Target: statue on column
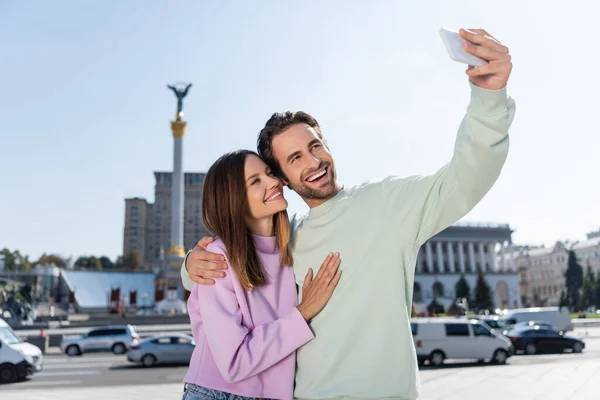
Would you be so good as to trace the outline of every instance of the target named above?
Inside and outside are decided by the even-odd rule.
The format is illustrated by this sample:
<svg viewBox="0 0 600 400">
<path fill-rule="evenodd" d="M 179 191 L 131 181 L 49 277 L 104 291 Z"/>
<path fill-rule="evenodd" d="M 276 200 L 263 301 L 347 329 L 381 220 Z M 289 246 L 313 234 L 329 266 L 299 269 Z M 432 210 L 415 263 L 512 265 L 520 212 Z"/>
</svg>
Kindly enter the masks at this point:
<svg viewBox="0 0 600 400">
<path fill-rule="evenodd" d="M 193 85 L 190 83 L 186 85 L 178 83 L 174 85 L 167 85 L 167 87 L 173 91 L 178 100 L 177 103 L 177 115 L 178 120 L 182 116 L 183 104 L 183 100 L 187 95 L 189 88 Z"/>
</svg>

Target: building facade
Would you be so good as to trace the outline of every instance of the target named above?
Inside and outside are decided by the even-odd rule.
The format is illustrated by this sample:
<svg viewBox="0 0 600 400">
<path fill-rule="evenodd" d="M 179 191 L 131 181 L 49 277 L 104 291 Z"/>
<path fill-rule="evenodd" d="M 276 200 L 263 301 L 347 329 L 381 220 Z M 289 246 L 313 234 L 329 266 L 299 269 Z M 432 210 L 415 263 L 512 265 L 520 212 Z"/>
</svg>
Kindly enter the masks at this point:
<svg viewBox="0 0 600 400">
<path fill-rule="evenodd" d="M 161 266 L 162 261 L 166 260 L 171 246 L 171 194 L 172 174 L 168 172 L 155 172 L 155 203 L 150 203 L 144 198 L 131 198 L 125 199 L 125 219 L 123 247 L 123 254 L 127 254 L 131 250 L 136 251 L 142 264 L 148 268 Z M 208 234 L 203 224 L 201 216 L 201 208 L 203 185 L 205 173 L 184 173 L 184 217 L 183 221 L 184 239 L 184 246 L 186 250 L 193 248 L 199 239 Z"/>
<path fill-rule="evenodd" d="M 584 270 L 584 274 L 586 272 L 588 265 L 595 274 L 600 274 L 600 229 L 599 231 L 593 232 L 587 234 L 587 240 L 575 242 L 571 245 L 571 248 L 574 252 L 578 261 Z"/>
<path fill-rule="evenodd" d="M 564 274 L 566 270 L 568 261 L 568 249 L 566 245 L 559 241 L 552 247 L 540 247 L 522 246 L 515 252 L 514 256 L 520 277 L 520 288 L 521 300 L 524 307 L 545 306 L 558 306 L 560 302 L 560 296 L 565 287 L 565 281 Z"/>
<path fill-rule="evenodd" d="M 522 306 L 519 291 L 519 276 L 514 263 L 511 237 L 512 231 L 508 224 L 480 224 L 460 223 L 451 226 L 431 238 L 420 248 L 417 259 L 413 298 L 416 306 L 425 307 L 434 300 L 448 309 L 456 299 L 455 286 L 462 274 L 468 282 L 473 296 L 477 278 L 477 269 L 481 268 L 488 283 L 492 289 L 495 308 L 514 308 Z"/>
<path fill-rule="evenodd" d="M 600 273 L 600 231 L 587 233 L 587 240 L 571 242 L 565 242 L 557 241 L 552 247 L 536 246 L 523 246 L 514 249 L 514 257 L 520 277 L 520 287 L 521 301 L 525 307 L 542 306 L 559 306 L 562 292 L 565 288 L 565 273 L 568 266 L 568 254 L 571 249 L 585 272 L 589 266 L 595 274 Z"/>
</svg>

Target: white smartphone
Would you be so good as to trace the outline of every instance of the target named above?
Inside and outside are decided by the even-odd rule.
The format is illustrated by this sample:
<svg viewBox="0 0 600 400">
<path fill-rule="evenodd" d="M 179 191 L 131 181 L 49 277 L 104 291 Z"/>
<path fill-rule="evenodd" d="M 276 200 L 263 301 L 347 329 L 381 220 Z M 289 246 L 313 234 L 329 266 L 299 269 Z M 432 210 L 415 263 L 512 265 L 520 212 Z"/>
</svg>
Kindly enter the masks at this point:
<svg viewBox="0 0 600 400">
<path fill-rule="evenodd" d="M 440 35 L 448 53 L 451 59 L 455 61 L 474 66 L 481 66 L 487 64 L 488 61 L 478 57 L 464 50 L 462 46 L 466 41 L 459 35 L 458 31 L 443 27 L 440 30 Z"/>
</svg>

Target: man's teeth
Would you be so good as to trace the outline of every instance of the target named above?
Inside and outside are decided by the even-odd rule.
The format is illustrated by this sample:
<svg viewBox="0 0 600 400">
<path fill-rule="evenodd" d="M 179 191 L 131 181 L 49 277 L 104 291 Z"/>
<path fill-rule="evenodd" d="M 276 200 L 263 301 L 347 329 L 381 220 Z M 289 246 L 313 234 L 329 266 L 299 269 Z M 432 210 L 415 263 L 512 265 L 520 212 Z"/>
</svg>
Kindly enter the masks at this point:
<svg viewBox="0 0 600 400">
<path fill-rule="evenodd" d="M 270 201 L 275 199 L 280 196 L 281 196 L 281 192 L 278 192 L 266 199 L 266 201 Z"/>
<path fill-rule="evenodd" d="M 326 174 L 326 169 L 325 169 L 320 172 L 307 179 L 307 181 L 311 182 L 321 177 Z"/>
</svg>

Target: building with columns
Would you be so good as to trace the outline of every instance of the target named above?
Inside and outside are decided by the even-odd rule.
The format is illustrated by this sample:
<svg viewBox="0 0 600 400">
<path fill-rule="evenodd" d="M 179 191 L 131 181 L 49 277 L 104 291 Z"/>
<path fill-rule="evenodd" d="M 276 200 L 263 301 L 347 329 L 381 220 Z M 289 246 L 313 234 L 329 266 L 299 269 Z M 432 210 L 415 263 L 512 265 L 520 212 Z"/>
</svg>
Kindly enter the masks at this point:
<svg viewBox="0 0 600 400">
<path fill-rule="evenodd" d="M 477 268 L 481 268 L 492 291 L 496 308 L 514 308 L 522 306 L 519 291 L 519 276 L 514 262 L 511 237 L 512 231 L 508 224 L 458 223 L 447 228 L 430 239 L 420 248 L 417 259 L 413 300 L 416 306 L 427 307 L 434 299 L 446 309 L 455 302 L 455 285 L 463 274 L 469 285 L 473 296 L 477 277 Z"/>
</svg>

